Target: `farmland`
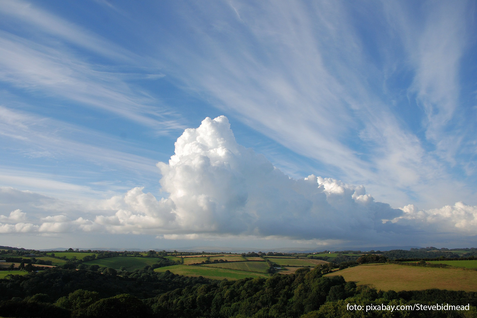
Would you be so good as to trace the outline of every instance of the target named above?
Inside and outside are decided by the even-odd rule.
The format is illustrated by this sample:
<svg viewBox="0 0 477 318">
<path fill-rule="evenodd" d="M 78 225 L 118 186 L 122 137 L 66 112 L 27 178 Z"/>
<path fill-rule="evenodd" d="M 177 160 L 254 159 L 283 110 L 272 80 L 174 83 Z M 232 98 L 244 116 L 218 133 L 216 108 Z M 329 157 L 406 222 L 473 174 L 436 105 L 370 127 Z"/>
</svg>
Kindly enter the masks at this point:
<svg viewBox="0 0 477 318">
<path fill-rule="evenodd" d="M 81 260 L 85 257 L 87 256 L 96 255 L 96 253 L 80 252 L 57 252 L 53 253 L 48 253 L 47 255 L 58 257 L 61 258 L 65 257 L 68 259 L 76 259 Z"/>
<path fill-rule="evenodd" d="M 207 257 L 184 257 L 183 260 L 185 265 L 195 264 L 199 264 L 206 261 L 207 259 Z M 180 258 L 179 259 L 180 261 Z"/>
<path fill-rule="evenodd" d="M 103 267 L 108 267 L 116 269 L 120 269 L 122 267 L 129 271 L 131 271 L 144 268 L 146 266 L 150 266 L 156 263 L 160 259 L 158 258 L 134 257 L 110 257 L 112 258 L 107 258 L 86 262 L 83 264 L 90 265 L 97 265 Z"/>
<path fill-rule="evenodd" d="M 427 261 L 427 263 L 436 264 L 445 264 L 454 267 L 459 267 L 471 269 L 477 269 L 477 260 L 447 260 L 443 261 Z"/>
<path fill-rule="evenodd" d="M 234 262 L 218 263 L 202 265 L 205 267 L 212 267 L 226 269 L 242 271 L 254 272 L 265 273 L 265 272 L 269 267 L 267 263 L 263 261 L 261 262 L 254 261 L 251 261 L 247 262 Z"/>
<path fill-rule="evenodd" d="M 323 264 L 328 263 L 325 261 L 313 259 L 293 258 L 274 258 L 269 260 L 281 266 L 294 267 L 303 267 L 307 266 L 309 267 L 313 267 L 319 264 Z"/>
<path fill-rule="evenodd" d="M 247 272 L 243 271 L 228 269 L 204 266 L 175 265 L 176 266 L 171 266 L 159 268 L 155 269 L 156 272 L 161 272 L 170 271 L 175 274 L 190 276 L 196 277 L 201 276 L 212 279 L 217 279 L 221 280 L 224 279 L 235 280 L 250 277 L 267 277 L 270 275 L 263 273 Z"/>
<path fill-rule="evenodd" d="M 368 285 L 377 289 L 384 290 L 396 290 L 394 291 L 409 290 L 442 289 L 452 290 L 477 291 L 477 271 L 458 269 L 424 267 L 387 264 L 366 264 L 334 272 L 327 276 L 334 276 L 339 275 L 344 277 L 346 281 L 353 281 L 360 285 Z"/>
<path fill-rule="evenodd" d="M 60 265 L 60 266 L 66 263 L 67 261 L 62 259 L 58 259 L 53 257 L 47 256 L 41 256 L 39 257 L 35 257 L 37 260 L 50 261 L 53 263 L 51 264 L 56 266 Z M 34 258 L 32 257 L 24 257 L 22 258 L 29 259 Z"/>
<path fill-rule="evenodd" d="M 3 279 L 7 277 L 5 276 L 12 275 L 25 275 L 28 273 L 25 271 L 0 271 L 0 279 Z"/>
</svg>

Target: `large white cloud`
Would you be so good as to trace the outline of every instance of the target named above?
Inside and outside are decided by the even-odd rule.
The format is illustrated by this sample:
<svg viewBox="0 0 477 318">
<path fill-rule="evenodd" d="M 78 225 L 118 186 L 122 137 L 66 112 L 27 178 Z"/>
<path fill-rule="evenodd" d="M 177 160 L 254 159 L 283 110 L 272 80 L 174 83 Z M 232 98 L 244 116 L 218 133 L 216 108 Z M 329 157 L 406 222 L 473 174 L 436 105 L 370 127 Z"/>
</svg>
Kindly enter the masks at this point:
<svg viewBox="0 0 477 318">
<path fill-rule="evenodd" d="M 150 193 L 145 193 L 141 187 L 133 188 L 126 193 L 101 202 L 84 204 L 88 213 L 80 214 L 69 211 L 56 215 L 39 217 L 36 222 L 27 219 L 26 213 L 16 209 L 9 214 L 0 216 L 0 233 L 24 232 L 55 233 L 76 231 L 145 234 L 153 234 L 166 239 L 192 239 L 239 235 L 245 237 L 277 237 L 322 242 L 328 240 L 336 242 L 353 242 L 357 244 L 385 244 L 416 243 L 415 238 L 431 238 L 434 232 L 459 234 L 470 237 L 477 234 L 477 208 L 460 203 L 433 210 L 419 211 L 413 206 L 407 206 L 401 209 L 393 209 L 388 204 L 377 202 L 368 194 L 363 186 L 353 186 L 334 179 L 317 177 L 313 175 L 297 180 L 290 178 L 272 165 L 264 156 L 237 144 L 229 123 L 226 117 L 221 116 L 214 119 L 206 118 L 197 129 L 186 129 L 175 145 L 175 153 L 167 163 L 157 163 L 162 175 L 160 180 L 163 198 L 158 199 Z M 35 197 L 32 193 L 2 189 L 20 197 L 37 198 L 33 202 L 45 201 L 46 197 Z M 59 205 L 50 202 L 48 206 Z"/>
<path fill-rule="evenodd" d="M 398 217 L 403 211 L 393 209 L 388 205 L 375 202 L 362 186 L 354 187 L 332 179 L 324 179 L 312 175 L 302 180 L 291 179 L 273 166 L 265 157 L 237 144 L 226 117 L 221 116 L 214 119 L 206 118 L 197 129 L 187 129 L 175 144 L 175 153 L 167 163 L 158 163 L 162 176 L 160 181 L 163 191 L 168 194 L 165 199 L 157 200 L 150 194 L 143 193 L 141 188 L 135 188 L 122 197 L 116 197 L 108 202 L 109 209 L 118 209 L 114 215 L 96 217 L 96 222 L 115 232 L 144 232 L 170 235 L 185 234 L 233 234 L 267 236 L 280 236 L 303 239 L 354 239 L 373 236 L 384 228 L 382 220 Z"/>
</svg>

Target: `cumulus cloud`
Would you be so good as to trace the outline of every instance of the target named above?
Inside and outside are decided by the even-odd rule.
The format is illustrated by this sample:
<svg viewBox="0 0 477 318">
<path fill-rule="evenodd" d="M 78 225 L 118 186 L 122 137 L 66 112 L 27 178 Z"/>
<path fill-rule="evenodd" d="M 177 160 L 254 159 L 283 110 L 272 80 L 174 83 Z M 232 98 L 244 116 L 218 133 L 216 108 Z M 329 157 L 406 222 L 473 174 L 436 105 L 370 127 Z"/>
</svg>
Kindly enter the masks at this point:
<svg viewBox="0 0 477 318">
<path fill-rule="evenodd" d="M 196 238 L 198 234 L 276 236 L 303 239 L 356 239 L 374 235 L 385 228 L 381 220 L 399 217 L 403 212 L 386 204 L 374 202 L 363 186 L 354 187 L 333 179 L 325 179 L 312 175 L 302 180 L 291 179 L 271 164 L 264 156 L 237 144 L 229 123 L 226 117 L 221 116 L 214 119 L 206 118 L 197 129 L 186 129 L 175 145 L 175 153 L 167 163 L 157 163 L 162 175 L 161 181 L 162 191 L 169 195 L 159 201 L 151 193 L 145 194 L 142 188 L 134 188 L 121 197 L 114 197 L 104 205 L 104 209 L 117 209 L 113 215 L 96 217 L 95 222 L 114 232 L 141 232 L 163 234 L 165 239 Z"/>
<path fill-rule="evenodd" d="M 402 233 L 418 233 L 440 231 L 476 235 L 477 208 L 460 203 L 438 209 L 421 211 L 411 205 L 396 210 L 386 203 L 376 202 L 363 186 L 355 186 L 330 178 L 324 178 L 311 175 L 303 179 L 292 179 L 273 166 L 264 156 L 237 144 L 229 123 L 226 117 L 221 116 L 214 119 L 206 118 L 198 128 L 185 130 L 175 144 L 175 152 L 168 163 L 157 163 L 161 173 L 162 198 L 158 199 L 150 193 L 144 193 L 144 188 L 136 187 L 126 193 L 101 202 L 94 206 L 95 216 L 77 215 L 65 213 L 39 218 L 37 224 L 27 222 L 27 214 L 19 210 L 12 211 L 9 216 L 0 216 L 0 233 L 24 232 L 59 233 L 76 231 L 145 234 L 153 234 L 160 238 L 172 240 L 186 239 L 190 240 L 239 235 L 245 237 L 284 238 L 312 242 L 353 242 L 359 244 L 375 242 L 396 244 L 396 240 L 404 241 Z M 408 243 L 414 238 L 408 235 L 406 239 Z"/>
<path fill-rule="evenodd" d="M 11 212 L 9 217 L 2 215 L 0 215 L 0 221 L 5 222 L 21 222 L 26 221 L 26 213 L 23 212 L 19 209 L 17 209 Z"/>
<path fill-rule="evenodd" d="M 426 228 L 428 229 L 432 228 L 440 232 L 448 232 L 461 233 L 467 235 L 477 235 L 477 206 L 470 206 L 458 201 L 454 206 L 448 205 L 438 209 L 420 210 L 413 205 L 408 205 L 402 208 L 404 214 L 390 221 L 396 223 L 413 225 L 411 226 L 422 229 Z"/>
</svg>

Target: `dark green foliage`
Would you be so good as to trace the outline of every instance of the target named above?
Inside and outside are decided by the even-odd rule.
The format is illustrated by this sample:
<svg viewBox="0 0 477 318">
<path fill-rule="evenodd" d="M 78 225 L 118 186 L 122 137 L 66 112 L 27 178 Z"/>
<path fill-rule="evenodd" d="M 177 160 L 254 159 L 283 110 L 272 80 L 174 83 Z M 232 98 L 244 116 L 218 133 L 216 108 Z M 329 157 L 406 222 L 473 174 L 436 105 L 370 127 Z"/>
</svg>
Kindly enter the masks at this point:
<svg viewBox="0 0 477 318">
<path fill-rule="evenodd" d="M 368 255 L 364 255 L 358 258 L 356 261 L 358 264 L 373 263 L 384 263 L 388 260 L 387 259 L 385 256 L 373 254 L 366 254 Z"/>
<path fill-rule="evenodd" d="M 67 296 L 62 297 L 57 300 L 56 305 L 59 307 L 73 311 L 81 312 L 94 303 L 100 299 L 99 293 L 81 289 L 71 293 Z"/>
<path fill-rule="evenodd" d="M 98 272 L 78 270 L 50 269 L 44 271 L 23 276 L 14 276 L 7 280 L 0 280 L 0 300 L 8 300 L 14 297 L 24 298 L 30 296 L 40 293 L 44 293 L 50 296 L 53 301 L 63 296 L 67 296 L 77 290 L 81 289 L 99 292 L 101 298 L 114 296 L 118 294 L 126 293 L 134 295 L 141 298 L 153 297 L 159 294 L 176 289 L 199 283 L 203 284 L 210 283 L 210 280 L 200 277 L 196 278 L 176 275 L 168 271 L 164 273 L 157 273 L 151 270 L 146 271 L 138 270 L 131 273 L 127 273 L 127 277 L 122 277 L 110 275 L 104 275 Z"/>
<path fill-rule="evenodd" d="M 100 318 L 143 318 L 152 317 L 152 310 L 140 300 L 133 296 L 126 294 L 122 294 L 113 297 L 102 299 L 91 305 L 87 308 L 83 317 Z"/>
<path fill-rule="evenodd" d="M 58 307 L 51 304 L 32 301 L 20 301 L 10 300 L 0 302 L 0 316 L 5 317 L 32 317 L 49 318 L 53 317 L 58 318 L 70 318 L 70 311 Z"/>
</svg>

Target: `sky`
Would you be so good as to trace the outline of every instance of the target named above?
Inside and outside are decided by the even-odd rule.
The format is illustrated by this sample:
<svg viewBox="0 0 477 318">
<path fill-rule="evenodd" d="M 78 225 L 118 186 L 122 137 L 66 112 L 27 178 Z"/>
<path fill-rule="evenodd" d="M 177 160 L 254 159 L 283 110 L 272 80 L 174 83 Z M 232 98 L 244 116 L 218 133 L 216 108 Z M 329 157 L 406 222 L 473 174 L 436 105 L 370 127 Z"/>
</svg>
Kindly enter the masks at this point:
<svg viewBox="0 0 477 318">
<path fill-rule="evenodd" d="M 31 2 L 1 0 L 0 5 L 0 245 L 40 249 L 57 248 L 175 249 L 272 250 L 292 248 L 314 250 L 354 248 L 427 246 L 446 247 L 477 247 L 477 24 L 477 4 L 472 1 L 388 1 L 374 2 L 324 1 L 111 1 L 103 0 Z"/>
</svg>

